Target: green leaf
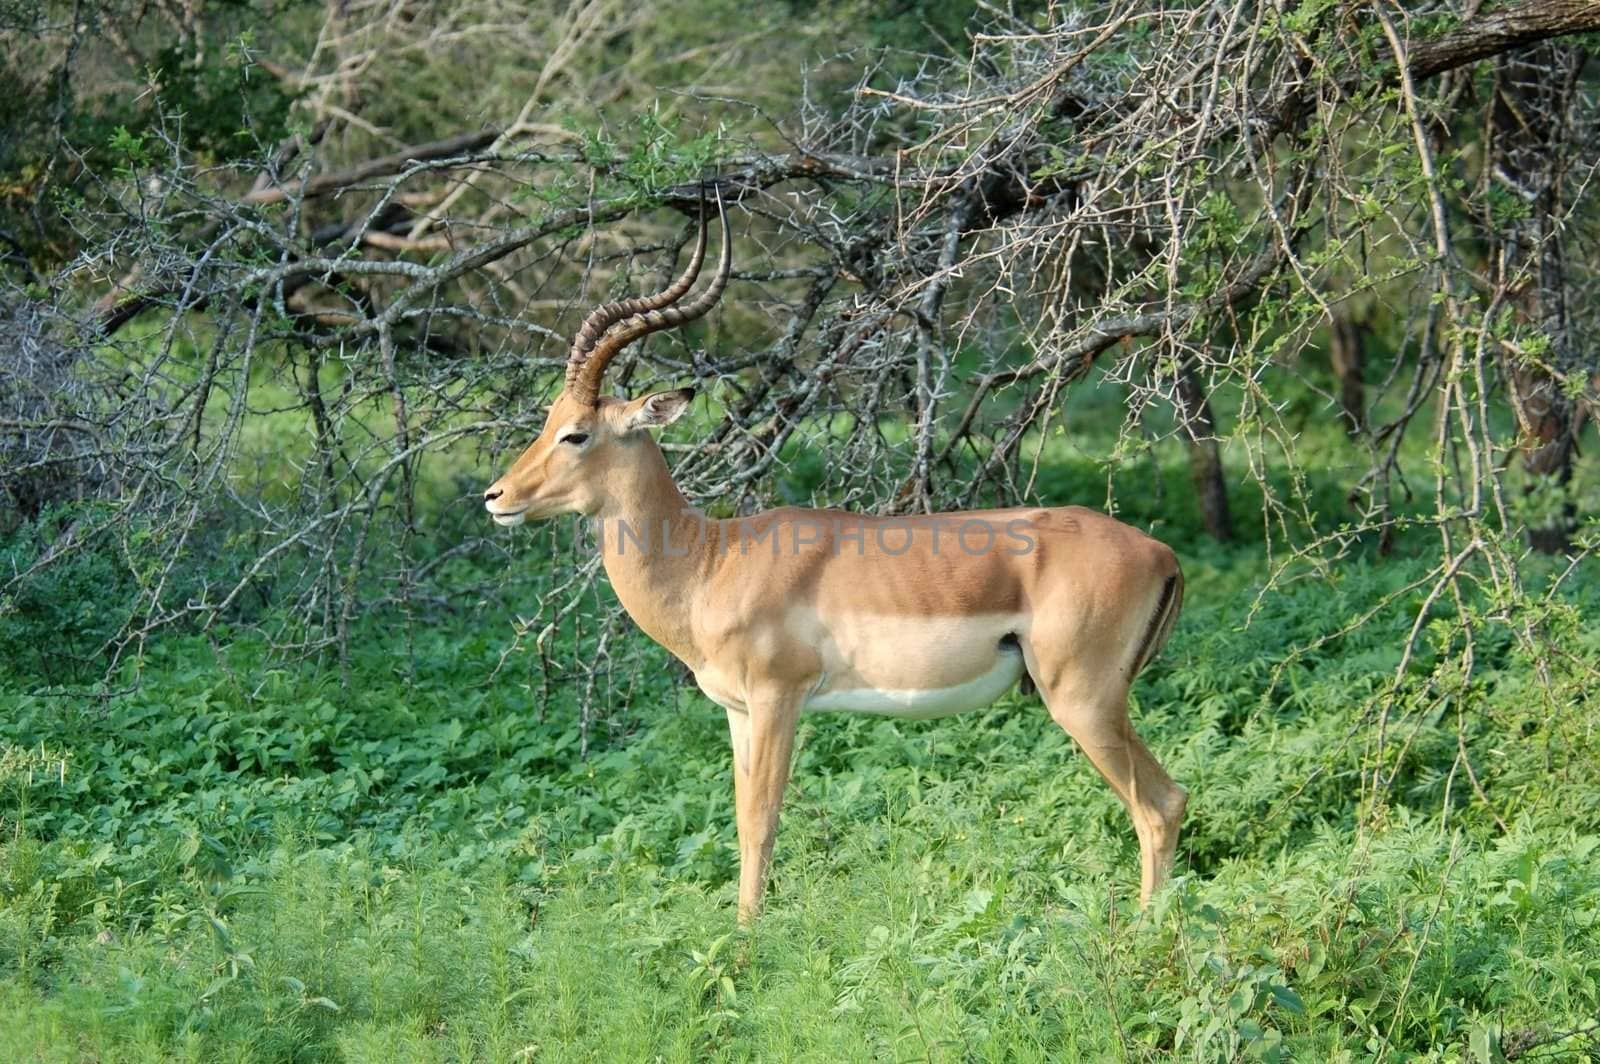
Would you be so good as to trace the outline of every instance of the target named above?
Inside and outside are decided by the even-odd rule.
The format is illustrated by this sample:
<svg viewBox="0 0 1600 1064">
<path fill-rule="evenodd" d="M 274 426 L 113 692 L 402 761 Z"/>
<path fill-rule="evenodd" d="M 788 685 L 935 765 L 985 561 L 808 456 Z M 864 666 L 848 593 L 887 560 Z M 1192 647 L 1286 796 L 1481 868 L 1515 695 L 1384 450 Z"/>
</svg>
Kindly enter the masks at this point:
<svg viewBox="0 0 1600 1064">
<path fill-rule="evenodd" d="M 1280 1007 L 1296 1015 L 1303 1015 L 1307 1012 L 1303 999 L 1292 989 L 1284 985 L 1272 984 L 1269 989 L 1270 994 L 1274 1002 Z"/>
<path fill-rule="evenodd" d="M 1475 1060 L 1483 1064 L 1501 1064 L 1505 1059 L 1501 1048 L 1498 1031 L 1493 1026 L 1486 1023 L 1481 1023 L 1473 1028 L 1469 1037 L 1469 1048 Z"/>
</svg>

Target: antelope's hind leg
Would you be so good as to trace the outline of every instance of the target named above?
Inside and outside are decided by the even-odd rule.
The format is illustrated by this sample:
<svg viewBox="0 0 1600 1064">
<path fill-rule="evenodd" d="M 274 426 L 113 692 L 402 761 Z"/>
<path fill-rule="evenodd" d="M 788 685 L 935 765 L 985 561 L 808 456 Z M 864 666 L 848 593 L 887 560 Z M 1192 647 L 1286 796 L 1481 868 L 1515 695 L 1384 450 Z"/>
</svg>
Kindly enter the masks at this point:
<svg viewBox="0 0 1600 1064">
<path fill-rule="evenodd" d="M 1114 683 L 1111 690 L 1096 692 L 1063 680 L 1043 689 L 1044 699 L 1053 719 L 1073 738 L 1126 806 L 1140 843 L 1142 869 L 1140 903 L 1142 909 L 1167 879 L 1175 853 L 1188 795 L 1169 776 L 1134 731 L 1128 716 L 1126 683 Z"/>
</svg>

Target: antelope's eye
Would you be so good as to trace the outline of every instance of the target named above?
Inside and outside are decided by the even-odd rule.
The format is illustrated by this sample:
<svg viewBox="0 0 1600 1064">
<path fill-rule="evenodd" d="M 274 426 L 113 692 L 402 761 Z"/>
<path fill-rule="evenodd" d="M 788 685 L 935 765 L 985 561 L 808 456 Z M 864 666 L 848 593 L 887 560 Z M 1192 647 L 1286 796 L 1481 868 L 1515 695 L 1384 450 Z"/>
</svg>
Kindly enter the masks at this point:
<svg viewBox="0 0 1600 1064">
<path fill-rule="evenodd" d="M 562 438 L 560 442 L 567 444 L 580 445 L 588 440 L 590 434 L 584 433 L 572 433 Z"/>
</svg>

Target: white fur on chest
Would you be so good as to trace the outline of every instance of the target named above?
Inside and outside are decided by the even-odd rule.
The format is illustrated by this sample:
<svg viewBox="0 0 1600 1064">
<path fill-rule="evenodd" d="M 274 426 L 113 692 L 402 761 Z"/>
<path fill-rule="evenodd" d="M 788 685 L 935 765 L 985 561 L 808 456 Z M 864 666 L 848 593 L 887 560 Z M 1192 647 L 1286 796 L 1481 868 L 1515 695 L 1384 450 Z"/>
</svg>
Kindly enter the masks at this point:
<svg viewBox="0 0 1600 1064">
<path fill-rule="evenodd" d="M 1016 684 L 1023 672 L 1023 657 L 1018 650 L 1001 651 L 990 670 L 956 686 L 926 689 L 885 690 L 881 689 L 841 689 L 823 690 L 809 697 L 802 707 L 806 711 L 839 711 L 865 713 L 904 718 L 925 719 L 941 717 L 988 706 Z"/>
</svg>

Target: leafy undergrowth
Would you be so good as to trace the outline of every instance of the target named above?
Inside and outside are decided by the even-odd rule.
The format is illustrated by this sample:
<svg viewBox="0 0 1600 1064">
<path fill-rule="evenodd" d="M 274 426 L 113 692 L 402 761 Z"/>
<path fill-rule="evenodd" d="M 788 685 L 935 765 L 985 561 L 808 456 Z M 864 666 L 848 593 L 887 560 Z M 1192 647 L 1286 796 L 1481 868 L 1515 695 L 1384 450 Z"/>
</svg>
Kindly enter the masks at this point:
<svg viewBox="0 0 1600 1064">
<path fill-rule="evenodd" d="M 1137 847 L 1120 805 L 1034 699 L 1014 695 L 986 713 L 924 724 L 819 715 L 805 721 L 765 919 L 753 935 L 733 931 L 735 852 L 722 714 L 666 676 L 628 711 L 631 728 L 580 759 L 573 714 L 504 679 L 491 684 L 504 618 L 446 617 L 417 642 L 411 677 L 373 632 L 345 690 L 324 670 L 263 667 L 260 646 L 173 639 L 153 649 L 137 690 L 102 696 L 0 693 L 0 1014 L 0 1060 L 1046 1059 L 1467 1059 L 1590 1054 L 1600 1005 L 1600 778 L 1587 703 L 1544 714 L 1524 706 L 1526 666 L 1508 649 L 1485 671 L 1473 723 L 1393 715 L 1394 753 L 1375 753 L 1369 699 L 1393 672 L 1412 598 L 1358 631 L 1283 664 L 1286 654 L 1419 575 L 1413 564 L 1350 565 L 1335 582 L 1286 591 L 1242 631 L 1247 600 L 1217 590 L 1249 586 L 1253 563 L 1220 555 L 1190 571 L 1190 606 L 1166 656 L 1138 684 L 1136 725 L 1192 797 L 1175 883 L 1145 915 L 1136 913 Z"/>
</svg>

